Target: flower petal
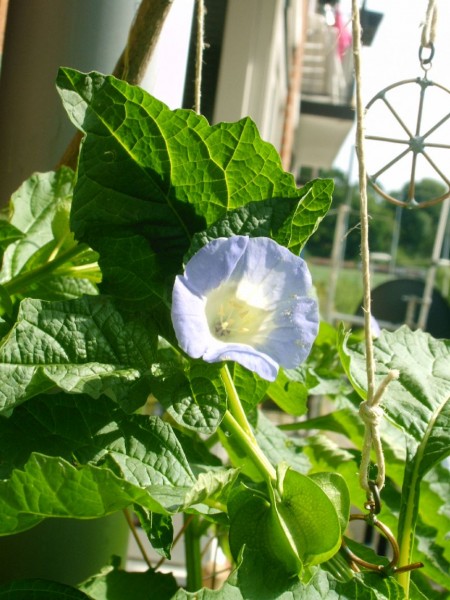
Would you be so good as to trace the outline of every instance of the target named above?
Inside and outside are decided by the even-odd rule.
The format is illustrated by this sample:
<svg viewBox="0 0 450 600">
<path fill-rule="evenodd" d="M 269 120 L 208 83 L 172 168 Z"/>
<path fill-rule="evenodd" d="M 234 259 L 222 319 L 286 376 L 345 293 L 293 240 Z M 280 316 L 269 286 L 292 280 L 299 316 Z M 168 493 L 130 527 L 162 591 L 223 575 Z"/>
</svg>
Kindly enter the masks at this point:
<svg viewBox="0 0 450 600">
<path fill-rule="evenodd" d="M 286 368 L 294 368 L 304 362 L 309 354 L 319 329 L 319 319 L 316 301 L 312 298 L 308 297 L 301 297 L 291 304 L 289 308 L 280 311 L 277 316 L 277 326 L 268 338 L 265 345 L 265 351 L 276 360 L 278 364 Z"/>
<path fill-rule="evenodd" d="M 181 348 L 190 356 L 194 358 L 200 358 L 206 351 L 210 342 L 211 335 L 205 315 L 205 299 L 192 292 L 186 284 L 186 278 L 177 275 L 173 289 L 171 317 L 177 339 Z"/>
<path fill-rule="evenodd" d="M 263 301 L 265 307 L 273 309 L 281 302 L 288 299 L 291 295 L 302 296 L 307 294 L 311 288 L 311 278 L 305 261 L 271 239 L 262 237 L 260 238 L 252 238 L 233 274 L 233 278 L 240 278 L 251 284 L 252 288 L 258 290 L 257 295 L 252 298 L 253 302 Z"/>
<path fill-rule="evenodd" d="M 270 381 L 274 381 L 277 375 L 279 366 L 271 357 L 264 353 L 256 351 L 253 347 L 243 344 L 234 344 L 214 343 L 214 341 L 203 356 L 203 359 L 207 362 L 234 361 L 254 372 L 264 379 Z"/>
<path fill-rule="evenodd" d="M 194 292 L 200 295 L 206 295 L 208 291 L 217 287 L 228 279 L 235 269 L 237 264 L 246 250 L 249 240 L 248 236 L 235 236 L 231 238 L 218 238 L 212 241 L 199 250 L 187 263 L 184 275 L 185 285 Z"/>
<path fill-rule="evenodd" d="M 249 238 L 245 236 L 215 239 L 202 249 L 188 262 L 184 275 L 176 278 L 173 294 L 172 316 L 175 332 L 181 348 L 194 358 L 202 357 L 206 362 L 217 362 L 223 360 L 233 360 L 269 380 L 275 379 L 279 365 L 292 369 L 305 360 L 318 333 L 319 320 L 317 302 L 310 296 L 311 278 L 305 262 L 269 238 Z"/>
</svg>

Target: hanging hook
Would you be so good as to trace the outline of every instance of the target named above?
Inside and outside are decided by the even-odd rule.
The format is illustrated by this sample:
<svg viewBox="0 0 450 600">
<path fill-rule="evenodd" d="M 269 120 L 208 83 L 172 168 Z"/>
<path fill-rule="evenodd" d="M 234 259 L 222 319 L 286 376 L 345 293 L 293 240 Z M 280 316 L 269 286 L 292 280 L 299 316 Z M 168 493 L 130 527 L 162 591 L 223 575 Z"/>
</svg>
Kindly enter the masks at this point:
<svg viewBox="0 0 450 600">
<path fill-rule="evenodd" d="M 369 480 L 368 484 L 370 492 L 367 495 L 367 501 L 364 505 L 365 509 L 369 511 L 370 515 L 378 515 L 381 511 L 381 506 L 380 490 L 375 480 Z"/>
<path fill-rule="evenodd" d="M 374 571 L 387 576 L 420 568 L 424 566 L 421 562 L 414 563 L 400 567 L 397 566 L 400 555 L 399 545 L 391 530 L 377 518 L 374 513 L 365 514 L 354 514 L 350 515 L 350 521 L 357 520 L 363 520 L 369 525 L 378 529 L 383 535 L 391 546 L 392 558 L 388 564 L 384 565 L 370 562 L 361 558 L 353 552 L 350 549 L 344 540 L 342 540 L 341 548 L 349 562 L 350 566 L 355 572 L 359 572 L 359 567 Z"/>
<path fill-rule="evenodd" d="M 429 43 L 428 45 L 421 45 L 419 49 L 419 58 L 421 66 L 423 70 L 427 71 L 431 68 L 433 57 L 434 59 L 435 49 L 433 43 Z M 424 55 L 424 50 L 428 51 L 428 55 Z"/>
<path fill-rule="evenodd" d="M 409 571 L 414 569 L 423 567 L 423 564 L 418 562 L 400 567 L 397 566 L 400 555 L 400 551 L 398 543 L 391 530 L 376 517 L 381 511 L 381 506 L 380 489 L 375 480 L 368 480 L 369 491 L 367 495 L 367 501 L 364 506 L 369 512 L 366 514 L 350 514 L 350 521 L 357 520 L 364 520 L 369 526 L 377 528 L 384 536 L 390 545 L 392 553 L 392 558 L 387 565 L 383 565 L 370 562 L 361 558 L 350 550 L 344 539 L 342 541 L 341 548 L 346 556 L 352 569 L 357 573 L 360 567 L 380 573 L 384 575 L 391 575 L 396 573 Z"/>
<path fill-rule="evenodd" d="M 361 558 L 351 551 L 344 539 L 342 541 L 341 548 L 349 562 L 350 566 L 355 572 L 359 572 L 359 567 L 374 571 L 387 576 L 394 574 L 408 571 L 424 567 L 423 563 L 419 562 L 414 563 L 400 567 L 397 566 L 400 555 L 400 551 L 398 543 L 392 531 L 376 517 L 376 511 L 381 508 L 381 504 L 379 496 L 379 490 L 374 481 L 370 482 L 374 496 L 370 506 L 368 514 L 350 514 L 350 521 L 357 520 L 364 520 L 369 526 L 377 528 L 383 535 L 390 545 L 392 553 L 392 558 L 388 564 L 384 565 L 370 562 Z"/>
</svg>

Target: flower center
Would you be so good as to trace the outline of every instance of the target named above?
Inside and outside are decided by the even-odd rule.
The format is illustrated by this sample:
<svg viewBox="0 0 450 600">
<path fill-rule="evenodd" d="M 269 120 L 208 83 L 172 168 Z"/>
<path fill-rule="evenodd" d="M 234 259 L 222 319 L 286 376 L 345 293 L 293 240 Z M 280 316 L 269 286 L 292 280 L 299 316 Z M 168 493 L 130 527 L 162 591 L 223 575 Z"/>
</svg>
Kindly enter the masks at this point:
<svg viewBox="0 0 450 600">
<path fill-rule="evenodd" d="M 273 328 L 271 320 L 272 311 L 256 306 L 250 302 L 248 298 L 240 298 L 239 287 L 236 283 L 227 283 L 220 286 L 208 294 L 206 305 L 206 315 L 210 331 L 215 338 L 228 343 L 233 342 L 255 345 L 263 342 Z"/>
</svg>

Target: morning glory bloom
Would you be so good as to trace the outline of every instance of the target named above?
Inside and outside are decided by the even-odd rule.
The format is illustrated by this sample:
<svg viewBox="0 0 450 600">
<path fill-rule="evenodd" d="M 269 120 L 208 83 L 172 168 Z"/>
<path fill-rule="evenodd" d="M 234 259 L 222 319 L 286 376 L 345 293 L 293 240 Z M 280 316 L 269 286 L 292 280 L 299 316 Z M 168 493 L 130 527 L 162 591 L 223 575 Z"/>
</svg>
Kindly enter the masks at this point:
<svg viewBox="0 0 450 600">
<path fill-rule="evenodd" d="M 229 238 L 219 238 L 212 241 L 199 250 L 187 263 L 184 274 L 176 277 L 172 300 L 172 321 L 180 347 L 192 358 L 203 358 L 206 362 L 234 361 L 272 382 L 276 378 L 279 366 L 287 368 L 295 368 L 305 360 L 318 333 L 319 319 L 317 302 L 311 295 L 311 277 L 305 261 L 271 239 L 263 237 L 234 236 Z"/>
</svg>

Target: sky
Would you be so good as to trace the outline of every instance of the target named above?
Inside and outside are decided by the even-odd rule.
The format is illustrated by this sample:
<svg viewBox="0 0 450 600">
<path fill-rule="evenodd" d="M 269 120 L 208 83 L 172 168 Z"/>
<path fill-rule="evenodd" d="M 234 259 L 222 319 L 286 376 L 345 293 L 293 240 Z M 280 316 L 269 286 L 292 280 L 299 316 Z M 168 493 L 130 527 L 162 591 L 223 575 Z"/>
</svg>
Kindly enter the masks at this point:
<svg viewBox="0 0 450 600">
<path fill-rule="evenodd" d="M 362 49 L 362 93 L 365 106 L 381 90 L 395 83 L 424 76 L 419 59 L 419 52 L 422 29 L 428 5 L 428 0 L 367 0 L 366 8 L 384 15 L 372 45 Z M 426 77 L 434 83 L 450 90 L 450 0 L 437 0 L 438 16 L 434 59 Z M 418 111 L 420 86 L 414 83 L 397 86 L 386 93 L 386 97 L 409 130 L 415 133 Z M 375 135 L 405 140 L 405 132 L 388 108 L 381 101 L 376 101 L 368 110 L 366 116 L 366 135 Z M 450 112 L 450 93 L 435 85 L 426 90 L 420 134 L 425 133 L 442 118 Z M 407 146 L 401 144 L 366 140 L 365 150 L 368 175 L 373 175 Z M 411 169 L 411 154 L 390 168 L 377 180 L 388 191 L 398 190 L 410 179 Z M 354 146 L 355 132 L 353 128 L 335 160 L 335 166 L 348 173 Z M 450 150 L 429 149 L 429 155 L 443 173 L 450 178 Z M 450 144 L 450 119 L 426 139 L 431 142 Z M 415 181 L 427 176 L 439 180 L 439 176 L 422 156 L 418 158 Z M 351 0 L 341 0 L 340 7 L 344 17 L 351 17 Z M 354 159 L 351 179 L 356 180 L 357 165 Z M 429 57 L 428 53 L 424 50 L 423 57 Z"/>
</svg>

